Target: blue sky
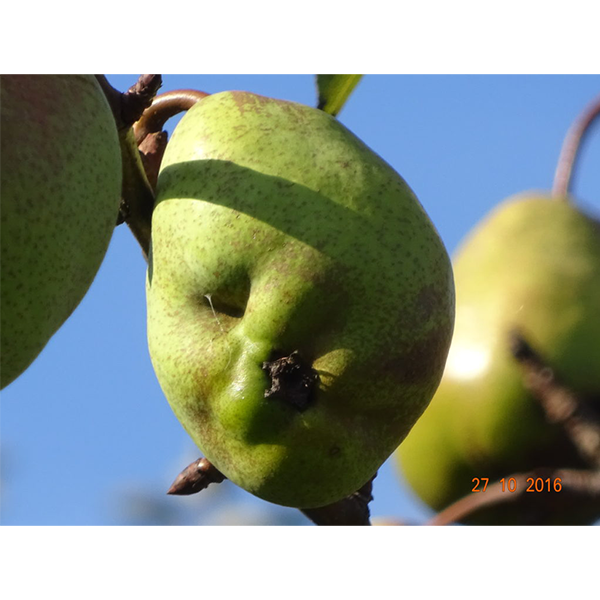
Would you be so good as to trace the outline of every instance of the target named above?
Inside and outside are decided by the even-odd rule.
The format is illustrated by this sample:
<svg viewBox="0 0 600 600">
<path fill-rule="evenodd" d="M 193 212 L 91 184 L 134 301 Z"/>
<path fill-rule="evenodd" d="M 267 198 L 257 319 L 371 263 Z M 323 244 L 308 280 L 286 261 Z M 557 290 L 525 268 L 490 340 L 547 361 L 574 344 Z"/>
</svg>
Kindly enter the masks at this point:
<svg viewBox="0 0 600 600">
<path fill-rule="evenodd" d="M 29 369 L 3 392 L 0 419 L 2 497 L 0 523 L 26 525 L 99 525 L 141 523 L 304 522 L 295 510 L 275 508 L 226 483 L 219 489 L 188 498 L 166 497 L 165 493 L 177 473 L 199 454 L 169 409 L 153 372 L 146 344 L 145 262 L 127 227 L 117 227 L 103 265 L 84 300 Z M 365 75 L 338 118 L 395 168 L 409 183 L 426 209 L 451 253 L 461 239 L 498 201 L 517 192 L 550 188 L 562 140 L 575 115 L 600 92 L 600 76 L 386 76 Z M 210 92 L 239 89 L 314 105 L 316 97 L 313 75 L 166 75 L 162 89 L 195 88 Z M 392 464 L 385 464 L 375 482 L 372 515 L 422 523 L 431 513 L 404 487 Z M 574 190 L 581 203 L 600 213 L 600 131 L 596 126 L 582 152 Z M 108 76 L 113 86 L 125 91 L 138 76 Z"/>
</svg>

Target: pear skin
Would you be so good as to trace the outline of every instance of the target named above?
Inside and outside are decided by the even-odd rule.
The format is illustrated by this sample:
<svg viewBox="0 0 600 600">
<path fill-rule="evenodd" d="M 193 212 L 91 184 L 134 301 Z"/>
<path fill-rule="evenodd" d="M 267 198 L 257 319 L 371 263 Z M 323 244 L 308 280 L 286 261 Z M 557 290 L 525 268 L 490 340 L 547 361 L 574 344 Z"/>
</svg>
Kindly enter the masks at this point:
<svg viewBox="0 0 600 600">
<path fill-rule="evenodd" d="M 570 203 L 534 191 L 505 200 L 470 234 L 459 249 L 454 260 L 457 301 L 455 331 L 442 382 L 431 403 L 396 454 L 404 478 L 420 498 L 436 511 L 471 493 L 474 478 L 498 479 L 540 467 L 587 468 L 559 426 L 549 424 L 540 406 L 524 387 L 521 369 L 510 352 L 510 331 L 519 331 L 554 369 L 563 382 L 583 397 L 600 397 L 600 223 Z M 478 513 L 474 521 L 485 524 L 525 524 L 528 517 L 522 507 L 509 503 Z M 546 524 L 591 522 L 600 516 L 598 508 L 591 513 L 582 506 L 566 509 L 557 497 L 557 509 L 544 516 Z M 542 510 L 539 493 L 533 510 Z"/>
<path fill-rule="evenodd" d="M 404 180 L 336 119 L 315 108 L 244 92 L 220 92 L 200 101 L 183 117 L 170 140 L 161 166 L 152 225 L 152 243 L 147 288 L 149 348 L 156 375 L 176 416 L 207 458 L 233 482 L 258 497 L 277 504 L 301 508 L 319 507 L 335 502 L 363 487 L 399 444 L 430 401 L 441 377 L 453 329 L 454 291 L 451 264 L 443 244 L 430 219 Z M 274 392 L 273 366 L 296 357 L 303 369 L 306 393 L 303 400 Z"/>
<path fill-rule="evenodd" d="M 117 219 L 121 189 L 121 156 L 114 118 L 100 86 L 92 75 L 40 76 L 3 75 L 0 79 L 1 103 L 1 387 L 8 385 L 28 367 L 83 298 L 93 280 L 106 252 Z"/>
</svg>

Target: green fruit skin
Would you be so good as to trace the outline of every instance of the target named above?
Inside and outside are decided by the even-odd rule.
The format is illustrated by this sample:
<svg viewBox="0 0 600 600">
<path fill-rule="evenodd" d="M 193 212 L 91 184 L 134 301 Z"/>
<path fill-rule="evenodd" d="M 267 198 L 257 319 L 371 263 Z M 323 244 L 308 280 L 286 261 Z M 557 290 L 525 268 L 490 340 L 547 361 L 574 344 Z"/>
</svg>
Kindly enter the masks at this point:
<svg viewBox="0 0 600 600">
<path fill-rule="evenodd" d="M 419 497 L 437 511 L 471 492 L 474 477 L 493 480 L 539 467 L 585 467 L 560 428 L 547 422 L 540 406 L 524 388 L 521 371 L 509 351 L 509 331 L 517 328 L 569 386 L 583 396 L 600 397 L 600 224 L 570 203 L 552 199 L 538 192 L 509 198 L 492 212 L 467 238 L 453 260 L 457 298 L 455 331 L 444 375 L 435 397 L 396 454 L 404 478 Z M 541 511 L 541 494 L 526 494 L 528 506 L 508 504 L 478 512 L 472 521 L 487 524 L 525 524 L 528 510 Z M 563 499 L 556 495 L 556 510 L 543 517 L 548 524 L 589 522 L 600 516 L 598 506 L 591 512 L 583 505 L 564 513 Z"/>
<path fill-rule="evenodd" d="M 21 374 L 41 352 L 50 338 L 70 315 L 88 290 L 106 252 L 117 217 L 121 190 L 121 156 L 114 118 L 100 86 L 92 75 L 44 76 L 4 76 L 0 77 L 1 101 L 1 387 L 5 387 Z"/>
<path fill-rule="evenodd" d="M 249 492 L 274 503 L 303 508 L 323 506 L 343 498 L 363 486 L 400 443 L 429 402 L 439 382 L 450 343 L 454 312 L 453 279 L 449 257 L 432 223 L 403 179 L 332 116 L 307 106 L 242 92 L 224 92 L 204 98 L 185 115 L 170 140 L 161 168 L 153 218 L 152 249 L 147 288 L 149 349 L 157 377 L 176 416 L 207 458 L 232 481 Z M 271 384 L 261 364 L 296 351 L 317 370 L 320 379 L 313 403 L 302 412 L 282 400 L 263 397 Z"/>
</svg>

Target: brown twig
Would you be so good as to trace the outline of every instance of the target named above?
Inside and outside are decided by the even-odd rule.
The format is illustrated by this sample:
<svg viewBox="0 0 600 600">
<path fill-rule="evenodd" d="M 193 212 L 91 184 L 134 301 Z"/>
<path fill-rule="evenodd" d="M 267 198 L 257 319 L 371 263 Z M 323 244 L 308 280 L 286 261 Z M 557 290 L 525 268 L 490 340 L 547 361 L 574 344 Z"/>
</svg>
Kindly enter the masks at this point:
<svg viewBox="0 0 600 600">
<path fill-rule="evenodd" d="M 126 222 L 142 249 L 145 259 L 147 260 L 150 247 L 151 227 L 151 218 L 154 205 L 154 192 L 146 174 L 132 127 L 152 101 L 162 82 L 161 75 L 141 75 L 137 82 L 127 92 L 122 93 L 112 87 L 104 75 L 97 75 L 96 77 L 111 107 L 117 128 L 121 148 L 123 172 L 121 211 L 122 220 Z"/>
<path fill-rule="evenodd" d="M 504 480 L 515 479 L 516 492 L 507 492 L 506 488 L 506 484 L 499 481 L 487 486 L 485 490 L 478 493 L 472 493 L 463 497 L 435 515 L 426 525 L 447 525 L 458 522 L 482 509 L 496 504 L 514 502 L 523 494 L 526 487 L 526 479 L 532 474 L 524 473 L 520 473 L 511 475 Z"/>
<path fill-rule="evenodd" d="M 122 95 L 121 102 L 121 116 L 124 124 L 128 127 L 133 126 L 142 116 L 145 110 L 151 106 L 162 84 L 162 77 L 159 75 L 140 75 L 137 82 L 132 86 Z"/>
<path fill-rule="evenodd" d="M 375 476 L 367 482 L 361 489 L 347 497 L 337 502 L 324 507 L 309 509 L 301 509 L 301 512 L 317 525 L 324 526 L 346 526 L 350 525 L 357 526 L 370 526 L 370 513 L 369 504 L 372 500 L 372 486 Z"/>
<path fill-rule="evenodd" d="M 161 162 L 168 142 L 168 135 L 166 131 L 161 131 L 148 134 L 139 145 L 138 148 L 147 177 L 153 190 L 157 190 L 156 189 Z"/>
<path fill-rule="evenodd" d="M 140 75 L 136 83 L 129 88 L 126 92 L 122 93 L 115 89 L 108 81 L 105 75 L 95 75 L 111 107 L 118 130 L 123 131 L 132 127 L 135 122 L 139 120 L 143 113 L 151 104 L 162 84 L 162 75 Z"/>
<path fill-rule="evenodd" d="M 197 493 L 208 487 L 211 483 L 221 483 L 226 477 L 219 471 L 205 458 L 199 458 L 184 469 L 177 477 L 167 492 L 167 494 L 174 495 L 189 495 Z"/>
<path fill-rule="evenodd" d="M 556 169 L 552 191 L 552 195 L 557 198 L 567 198 L 572 186 L 573 174 L 575 169 L 580 148 L 592 124 L 600 114 L 600 96 L 598 96 L 588 105 L 576 119 L 569 129 L 563 142 Z"/>
<path fill-rule="evenodd" d="M 180 113 L 188 110 L 198 102 L 210 94 L 198 90 L 186 89 L 166 92 L 157 96 L 136 123 L 134 129 L 136 140 L 139 145 L 149 134 L 160 132 L 164 126 L 167 120 Z"/>
<path fill-rule="evenodd" d="M 188 109 L 208 94 L 193 90 L 180 90 L 166 93 L 155 97 L 156 92 L 160 86 L 160 76 L 150 75 L 142 75 L 136 84 L 123 94 L 111 88 L 106 80 L 101 82 L 118 121 L 123 163 L 123 195 L 120 212 L 122 220 L 126 222 L 142 249 L 144 256 L 147 261 L 151 242 L 151 223 L 155 200 L 155 193 L 160 165 L 167 145 L 168 137 L 166 132 L 161 130 L 167 120 L 176 114 Z"/>
<path fill-rule="evenodd" d="M 534 350 L 520 332 L 513 332 L 510 337 L 512 354 L 522 368 L 523 374 L 523 380 L 526 387 L 543 408 L 549 422 L 557 424 L 563 428 L 583 459 L 591 466 L 595 468 L 600 468 L 600 416 L 593 408 L 591 402 L 587 402 L 583 398 L 561 382 L 555 372 L 541 356 Z"/>
</svg>

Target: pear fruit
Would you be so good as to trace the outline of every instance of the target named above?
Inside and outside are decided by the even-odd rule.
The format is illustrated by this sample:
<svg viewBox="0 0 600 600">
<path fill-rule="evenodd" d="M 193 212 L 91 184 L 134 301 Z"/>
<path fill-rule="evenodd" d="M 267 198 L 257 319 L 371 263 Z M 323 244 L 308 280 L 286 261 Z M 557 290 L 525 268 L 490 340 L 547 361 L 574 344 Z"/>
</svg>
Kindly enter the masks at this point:
<svg viewBox="0 0 600 600">
<path fill-rule="evenodd" d="M 219 92 L 200 101 L 182 118 L 168 144 L 158 180 L 147 288 L 149 350 L 158 380 L 177 418 L 212 464 L 242 489 L 273 503 L 308 509 L 333 503 L 361 488 L 398 446 L 433 396 L 442 374 L 453 329 L 454 293 L 451 263 L 441 239 L 413 192 L 394 170 L 333 117 L 315 108 L 244 92 Z"/>
<path fill-rule="evenodd" d="M 88 290 L 105 254 L 117 219 L 121 188 L 121 155 L 115 122 L 107 100 L 93 75 L 41 76 L 22 76 L 4 75 L 0 79 L 1 101 L 1 387 L 5 387 L 21 374 L 40 353 L 50 338 L 71 314 Z"/>
<path fill-rule="evenodd" d="M 541 467 L 562 468 L 587 468 L 559 426 L 548 423 L 541 407 L 524 387 L 522 371 L 510 352 L 510 333 L 517 330 L 554 369 L 562 381 L 583 397 L 600 399 L 600 223 L 568 201 L 533 192 L 504 200 L 465 240 L 453 260 L 457 297 L 455 330 L 442 382 L 432 402 L 396 454 L 403 477 L 419 498 L 436 511 L 471 493 L 474 478 L 489 478 L 491 483 L 503 477 Z M 565 508 L 566 494 L 555 493 L 551 504 L 538 493 L 524 494 L 523 503 L 507 503 L 473 513 L 471 521 L 486 524 L 527 524 L 532 515 L 543 524 L 591 522 L 600 516 L 600 506 Z"/>
</svg>

